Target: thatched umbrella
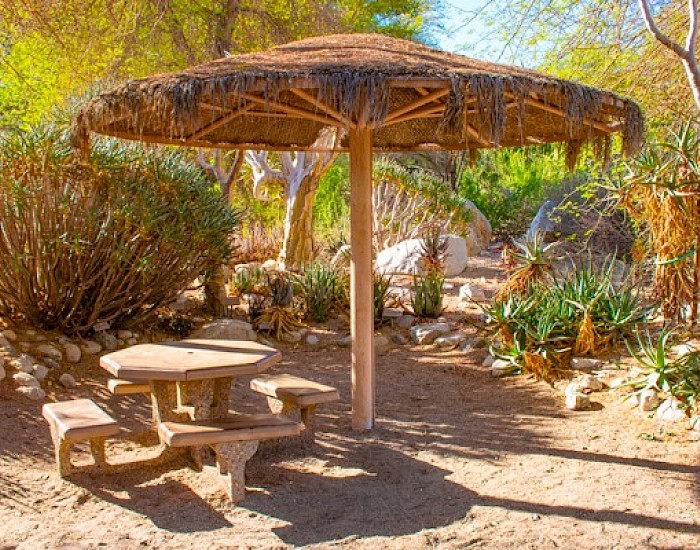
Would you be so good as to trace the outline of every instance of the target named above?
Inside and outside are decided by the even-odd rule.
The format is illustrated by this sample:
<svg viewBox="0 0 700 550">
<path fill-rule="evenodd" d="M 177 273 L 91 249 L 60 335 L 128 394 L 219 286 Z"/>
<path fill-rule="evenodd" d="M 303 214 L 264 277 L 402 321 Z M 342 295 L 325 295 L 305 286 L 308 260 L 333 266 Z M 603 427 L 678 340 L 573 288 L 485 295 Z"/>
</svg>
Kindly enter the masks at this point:
<svg viewBox="0 0 700 550">
<path fill-rule="evenodd" d="M 574 154 L 586 140 L 607 145 L 611 133 L 622 132 L 624 153 L 635 153 L 643 141 L 643 117 L 636 103 L 604 91 L 529 70 L 479 61 L 440 51 L 408 41 L 377 35 L 358 34 L 317 37 L 288 44 L 268 51 L 233 56 L 183 70 L 131 81 L 105 92 L 85 105 L 76 117 L 73 136 L 75 145 L 85 147 L 90 132 L 147 142 L 199 147 L 272 150 L 305 150 L 312 147 L 323 127 L 336 127 L 346 132 L 336 148 L 350 153 L 351 183 L 351 299 L 353 428 L 370 429 L 374 421 L 374 382 L 371 207 L 372 151 L 407 151 L 441 149 L 463 150 L 568 141 Z"/>
</svg>

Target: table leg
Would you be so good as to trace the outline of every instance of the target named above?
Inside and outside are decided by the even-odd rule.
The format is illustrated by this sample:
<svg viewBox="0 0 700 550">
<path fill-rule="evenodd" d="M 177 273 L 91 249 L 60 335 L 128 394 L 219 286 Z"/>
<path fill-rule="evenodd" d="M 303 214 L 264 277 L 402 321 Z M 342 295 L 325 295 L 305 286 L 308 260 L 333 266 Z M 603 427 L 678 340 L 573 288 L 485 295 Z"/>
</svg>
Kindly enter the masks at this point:
<svg viewBox="0 0 700 550">
<path fill-rule="evenodd" d="M 175 412 L 178 403 L 177 396 L 177 388 L 175 383 L 155 380 L 150 381 L 153 412 L 157 417 L 157 422 L 178 421 L 179 415 Z"/>
<path fill-rule="evenodd" d="M 229 415 L 230 399 L 230 394 L 233 377 L 225 377 L 223 378 L 218 378 L 214 380 L 213 394 L 213 398 L 211 410 L 211 418 L 216 419 L 222 419 Z"/>
</svg>

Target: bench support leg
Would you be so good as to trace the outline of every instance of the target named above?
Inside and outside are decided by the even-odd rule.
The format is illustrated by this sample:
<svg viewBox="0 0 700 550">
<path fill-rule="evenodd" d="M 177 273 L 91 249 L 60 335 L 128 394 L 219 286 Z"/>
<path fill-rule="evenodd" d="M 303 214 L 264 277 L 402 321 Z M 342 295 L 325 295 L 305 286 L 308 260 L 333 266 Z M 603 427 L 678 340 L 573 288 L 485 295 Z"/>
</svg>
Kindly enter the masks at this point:
<svg viewBox="0 0 700 550">
<path fill-rule="evenodd" d="M 106 438 L 94 438 L 90 440 L 90 447 L 96 469 L 103 469 L 107 464 L 105 450 L 105 444 Z"/>
<path fill-rule="evenodd" d="M 247 461 L 254 455 L 258 448 L 258 441 L 237 441 L 239 442 L 220 443 L 213 446 L 216 454 L 220 474 L 224 475 L 228 475 L 229 478 L 225 484 L 225 489 L 231 501 L 235 504 L 240 502 L 244 499 L 245 493 L 245 466 Z"/>
<path fill-rule="evenodd" d="M 316 404 L 301 408 L 295 404 L 287 401 L 282 401 L 268 395 L 267 400 L 270 411 L 274 414 L 282 415 L 291 419 L 297 422 L 302 422 L 305 428 L 297 438 L 303 448 L 308 448 L 314 445 L 315 439 L 315 414 Z"/>
<path fill-rule="evenodd" d="M 56 464 L 59 475 L 63 478 L 71 474 L 73 470 L 70 460 L 70 453 L 71 443 L 66 441 L 60 437 L 53 426 L 51 426 L 51 436 L 54 446 Z"/>
</svg>

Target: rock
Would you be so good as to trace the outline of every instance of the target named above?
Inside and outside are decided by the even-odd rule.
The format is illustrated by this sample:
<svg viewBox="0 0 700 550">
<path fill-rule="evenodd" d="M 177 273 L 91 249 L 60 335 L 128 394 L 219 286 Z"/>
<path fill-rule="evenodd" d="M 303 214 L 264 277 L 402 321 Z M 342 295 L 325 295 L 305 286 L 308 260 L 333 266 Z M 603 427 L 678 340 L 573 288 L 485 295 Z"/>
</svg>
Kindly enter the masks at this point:
<svg viewBox="0 0 700 550">
<path fill-rule="evenodd" d="M 60 364 L 56 361 L 48 357 L 46 357 L 42 359 L 44 365 L 51 369 L 56 369 L 60 367 Z"/>
<path fill-rule="evenodd" d="M 13 379 L 17 385 L 22 386 L 30 386 L 39 387 L 40 385 L 39 381 L 33 376 L 30 374 L 21 372 L 13 375 Z"/>
<path fill-rule="evenodd" d="M 0 334 L 8 340 L 13 342 L 17 341 L 18 337 L 14 330 L 8 329 L 4 329 Z"/>
<path fill-rule="evenodd" d="M 347 335 L 338 341 L 338 345 L 342 347 L 350 347 L 352 344 L 352 337 L 351 335 Z"/>
<path fill-rule="evenodd" d="M 603 361 L 599 359 L 584 357 L 576 357 L 571 360 L 571 365 L 572 369 L 576 370 L 589 372 L 595 370 L 599 369 L 603 366 Z"/>
<path fill-rule="evenodd" d="M 33 372 L 33 367 L 36 361 L 33 357 L 23 354 L 11 361 L 11 365 L 16 368 L 20 372 L 29 374 Z"/>
<path fill-rule="evenodd" d="M 700 432 L 700 415 L 697 415 L 690 419 L 690 429 L 696 431 L 696 432 Z"/>
<path fill-rule="evenodd" d="M 465 334 L 460 333 L 456 333 L 448 335 L 439 337 L 434 340 L 434 344 L 439 348 L 444 349 L 453 349 L 463 342 L 466 338 Z"/>
<path fill-rule="evenodd" d="M 476 349 L 474 345 L 474 341 L 472 340 L 465 340 L 459 344 L 459 347 L 462 352 L 469 353 Z"/>
<path fill-rule="evenodd" d="M 410 303 L 412 296 L 412 292 L 411 288 L 406 287 L 394 286 L 389 286 L 387 291 L 387 295 L 388 299 L 392 300 L 406 304 Z"/>
<path fill-rule="evenodd" d="M 402 316 L 396 319 L 394 323 L 396 327 L 401 328 L 410 328 L 415 322 L 416 318 L 412 315 L 407 314 L 403 314 Z"/>
<path fill-rule="evenodd" d="M 640 410 L 645 412 L 649 412 L 653 410 L 658 406 L 660 401 L 657 391 L 653 388 L 646 388 L 639 393 L 637 398 Z"/>
<path fill-rule="evenodd" d="M 94 355 L 102 351 L 102 346 L 98 343 L 92 340 L 86 340 L 82 342 L 80 347 L 83 352 L 89 355 Z"/>
<path fill-rule="evenodd" d="M 472 201 L 465 199 L 463 202 L 464 208 L 472 212 L 473 218 L 469 225 L 469 231 L 466 238 L 467 252 L 469 256 L 474 256 L 478 255 L 483 251 L 487 249 L 490 243 L 492 235 L 492 227 L 488 220 Z"/>
<path fill-rule="evenodd" d="M 128 330 L 121 329 L 116 332 L 116 336 L 117 338 L 125 341 L 133 337 L 133 335 L 132 331 Z"/>
<path fill-rule="evenodd" d="M 318 337 L 314 334 L 307 334 L 305 340 L 306 344 L 313 345 L 317 345 L 320 341 Z"/>
<path fill-rule="evenodd" d="M 57 361 L 61 361 L 64 355 L 56 348 L 50 344 L 41 344 L 36 348 L 36 352 L 43 357 L 48 357 Z"/>
<path fill-rule="evenodd" d="M 556 206 L 556 205 L 552 200 L 548 200 L 540 206 L 536 215 L 533 219 L 525 236 L 530 239 L 534 238 L 536 233 L 541 233 L 546 234 L 553 231 L 555 227 L 553 221 L 549 218 Z"/>
<path fill-rule="evenodd" d="M 422 239 L 411 239 L 401 242 L 378 253 L 376 259 L 376 269 L 383 273 L 391 273 L 412 275 L 422 273 Z M 455 276 L 464 271 L 467 266 L 467 245 L 465 239 L 456 235 L 445 235 L 441 237 L 448 242 L 445 260 L 445 276 L 450 277 Z"/>
<path fill-rule="evenodd" d="M 38 363 L 34 365 L 33 372 L 34 377 L 40 380 L 44 380 L 49 372 L 49 368 L 42 364 Z"/>
<path fill-rule="evenodd" d="M 66 360 L 71 363 L 79 363 L 81 359 L 82 355 L 80 347 L 73 343 L 70 342 L 63 345 Z"/>
<path fill-rule="evenodd" d="M 46 396 L 44 390 L 37 386 L 24 386 L 17 388 L 18 393 L 23 395 L 33 401 L 42 401 Z"/>
<path fill-rule="evenodd" d="M 462 302 L 484 302 L 488 301 L 485 292 L 481 289 L 473 286 L 469 284 L 464 284 L 459 288 L 458 295 Z"/>
<path fill-rule="evenodd" d="M 402 308 L 385 307 L 382 312 L 382 319 L 388 319 L 393 321 L 400 318 L 405 314 Z"/>
<path fill-rule="evenodd" d="M 393 343 L 400 346 L 408 344 L 408 340 L 403 334 L 399 333 L 393 333 L 390 338 Z"/>
<path fill-rule="evenodd" d="M 229 319 L 218 319 L 205 325 L 191 335 L 191 338 L 212 339 L 219 339 L 242 340 L 255 341 L 257 336 L 250 323 L 244 321 Z"/>
<path fill-rule="evenodd" d="M 565 404 L 568 409 L 577 411 L 581 410 L 585 410 L 590 408 L 590 401 L 589 396 L 585 394 L 580 392 L 573 392 L 569 393 L 566 393 Z"/>
<path fill-rule="evenodd" d="M 59 381 L 65 388 L 70 389 L 75 388 L 77 384 L 75 379 L 72 375 L 68 373 L 65 373 L 60 376 Z"/>
<path fill-rule="evenodd" d="M 20 349 L 23 353 L 27 353 L 32 349 L 32 345 L 30 343 L 26 342 L 21 342 L 18 344 Z"/>
<path fill-rule="evenodd" d="M 482 366 L 487 367 L 491 367 L 495 361 L 495 358 L 490 354 L 488 354 L 484 359 L 482 363 Z"/>
<path fill-rule="evenodd" d="M 658 407 L 656 411 L 656 418 L 673 422 L 685 421 L 687 418 L 686 410 L 682 409 L 679 402 L 672 398 L 670 398 L 663 401 Z"/>
<path fill-rule="evenodd" d="M 109 330 L 112 324 L 106 321 L 96 323 L 94 326 L 93 324 L 92 330 L 97 333 L 98 332 L 103 332 Z"/>
<path fill-rule="evenodd" d="M 670 352 L 678 357 L 683 357 L 689 355 L 698 351 L 696 345 L 690 341 L 686 343 L 680 344 L 671 348 Z"/>
<path fill-rule="evenodd" d="M 565 389 L 565 395 L 575 394 L 578 393 L 582 393 L 582 391 L 577 381 L 573 381 L 569 383 Z"/>
<path fill-rule="evenodd" d="M 582 392 L 586 393 L 587 392 L 600 391 L 604 388 L 602 381 L 596 377 L 590 374 L 585 374 L 577 382 Z"/>
<path fill-rule="evenodd" d="M 302 335 L 300 331 L 291 331 L 293 332 L 289 332 L 282 335 L 282 341 L 289 343 L 297 343 L 301 341 L 302 339 Z"/>
<path fill-rule="evenodd" d="M 330 263 L 335 267 L 340 268 L 346 268 L 350 266 L 351 254 L 351 246 L 347 244 L 339 248 Z"/>
<path fill-rule="evenodd" d="M 277 271 L 279 267 L 277 262 L 273 259 L 269 259 L 262 263 L 261 268 L 266 271 Z"/>
<path fill-rule="evenodd" d="M 423 345 L 431 344 L 441 335 L 448 333 L 451 329 L 447 323 L 435 323 L 433 324 L 424 324 L 411 327 L 410 332 L 411 337 L 415 343 Z"/>
<path fill-rule="evenodd" d="M 4 380 L 6 376 L 6 373 L 3 365 L 1 363 L 0 366 L 0 381 Z"/>
<path fill-rule="evenodd" d="M 618 378 L 614 378 L 609 381 L 608 385 L 610 389 L 616 389 L 624 385 L 627 381 L 628 380 L 624 377 L 616 377 Z"/>
<path fill-rule="evenodd" d="M 383 355 L 388 351 L 391 346 L 389 338 L 382 334 L 378 333 L 374 335 L 374 347 L 376 355 Z"/>
<path fill-rule="evenodd" d="M 111 334 L 104 332 L 97 332 L 94 336 L 95 341 L 106 351 L 112 351 L 116 350 L 119 344 L 117 338 Z"/>
<path fill-rule="evenodd" d="M 138 342 L 137 338 L 133 337 L 126 340 L 126 345 L 132 346 L 137 344 Z"/>
<path fill-rule="evenodd" d="M 259 343 L 265 346 L 272 347 L 274 348 L 275 347 L 271 341 L 264 338 L 259 338 Z"/>
<path fill-rule="evenodd" d="M 62 346 L 72 341 L 69 337 L 65 335 L 61 335 L 58 339 L 58 344 L 62 345 Z"/>
<path fill-rule="evenodd" d="M 513 364 L 507 361 L 499 359 L 495 359 L 491 366 L 491 373 L 492 377 L 500 378 L 506 376 L 513 374 L 516 368 Z"/>
</svg>

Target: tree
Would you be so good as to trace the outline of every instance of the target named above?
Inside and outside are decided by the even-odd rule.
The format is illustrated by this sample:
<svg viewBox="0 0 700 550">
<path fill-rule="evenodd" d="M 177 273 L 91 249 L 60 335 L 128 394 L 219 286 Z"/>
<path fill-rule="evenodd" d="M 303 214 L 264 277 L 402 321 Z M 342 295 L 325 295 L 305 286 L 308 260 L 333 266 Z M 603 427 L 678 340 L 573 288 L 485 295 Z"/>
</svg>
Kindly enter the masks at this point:
<svg viewBox="0 0 700 550">
<path fill-rule="evenodd" d="M 38 122 L 50 107 L 100 81 L 110 81 L 143 76 L 155 72 L 174 70 L 223 56 L 228 52 L 241 52 L 261 49 L 311 35 L 338 32 L 374 31 L 415 38 L 425 37 L 426 29 L 437 27 L 430 15 L 435 8 L 434 0 L 385 0 L 370 2 L 352 0 L 188 0 L 2 0 L 0 7 L 0 125 L 14 125 Z"/>
<path fill-rule="evenodd" d="M 256 197 L 262 199 L 267 198 L 267 188 L 272 185 L 279 185 L 283 188 L 286 205 L 284 224 L 284 241 L 277 261 L 283 269 L 299 269 L 313 260 L 313 202 L 322 176 L 337 158 L 337 153 L 331 151 L 339 138 L 339 132 L 325 128 L 314 145 L 323 151 L 316 152 L 306 151 L 277 153 L 278 166 L 271 162 L 270 154 L 266 151 L 246 151 L 246 160 L 253 172 L 253 192 Z"/>
<path fill-rule="evenodd" d="M 664 120 L 686 115 L 695 107 L 690 85 L 683 85 L 683 81 L 688 82 L 678 55 L 654 38 L 645 24 L 640 0 L 544 0 L 536 2 L 529 0 L 511 0 L 503 3 L 491 3 L 479 16 L 500 31 L 503 46 L 495 55 L 526 64 L 535 64 L 547 72 L 566 78 L 577 79 L 598 87 L 603 87 L 631 97 L 640 102 L 649 116 Z M 672 0 L 660 3 L 654 8 L 645 0 L 649 12 L 656 27 L 664 30 L 664 35 L 677 45 L 686 38 L 687 29 L 692 28 L 689 14 L 698 10 L 690 0 Z"/>
</svg>

